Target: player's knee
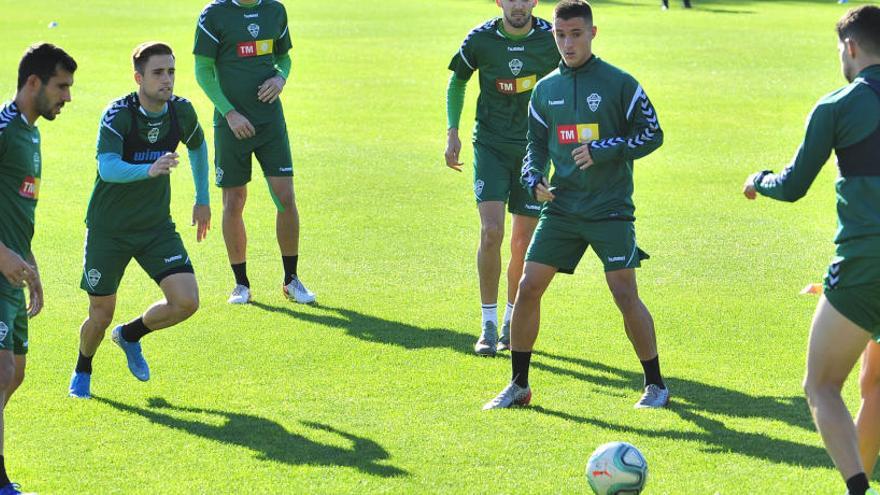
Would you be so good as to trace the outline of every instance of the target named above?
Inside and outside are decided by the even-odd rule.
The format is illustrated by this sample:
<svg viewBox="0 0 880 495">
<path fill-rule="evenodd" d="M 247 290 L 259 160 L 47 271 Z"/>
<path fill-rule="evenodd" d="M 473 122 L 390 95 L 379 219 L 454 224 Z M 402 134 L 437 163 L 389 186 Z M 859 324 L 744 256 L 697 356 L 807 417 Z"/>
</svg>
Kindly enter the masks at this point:
<svg viewBox="0 0 880 495">
<path fill-rule="evenodd" d="M 619 308 L 628 308 L 637 303 L 638 301 L 638 296 L 636 288 L 627 284 L 615 284 L 610 286 L 610 290 L 614 299 Z"/>
<path fill-rule="evenodd" d="M 859 378 L 861 397 L 876 396 L 880 396 L 880 366 L 869 363 L 861 370 Z"/>
<path fill-rule="evenodd" d="M 499 248 L 503 239 L 504 232 L 502 226 L 489 223 L 491 224 L 486 224 L 481 227 L 481 247 L 488 247 Z"/>
<path fill-rule="evenodd" d="M 223 195 L 223 211 L 224 215 L 241 215 L 244 209 L 246 198 L 245 194 L 241 193 L 228 191 Z"/>
<path fill-rule="evenodd" d="M 23 382 L 25 378 L 25 372 L 24 367 L 20 369 L 16 369 L 14 375 L 12 383 L 10 387 L 11 391 L 17 389 Z"/>
<path fill-rule="evenodd" d="M 523 258 L 531 240 L 531 237 L 519 236 L 515 236 L 511 238 L 511 251 L 512 255 L 519 258 Z"/>
<path fill-rule="evenodd" d="M 199 308 L 199 300 L 198 295 L 193 294 L 177 298 L 174 302 L 173 305 L 180 319 L 183 320 L 188 318 L 194 314 Z"/>
<path fill-rule="evenodd" d="M 111 325 L 114 312 L 114 308 L 105 306 L 91 306 L 89 313 L 89 319 L 93 326 L 93 327 L 98 329 L 102 332 Z"/>
<path fill-rule="evenodd" d="M 9 355 L 9 359 L 0 359 L 0 390 L 5 391 L 10 390 L 15 382 L 16 369 L 10 352 Z"/>
<path fill-rule="evenodd" d="M 520 281 L 518 287 L 517 300 L 521 299 L 527 301 L 534 301 L 540 299 L 544 289 L 531 278 L 527 276 L 523 276 Z"/>
</svg>

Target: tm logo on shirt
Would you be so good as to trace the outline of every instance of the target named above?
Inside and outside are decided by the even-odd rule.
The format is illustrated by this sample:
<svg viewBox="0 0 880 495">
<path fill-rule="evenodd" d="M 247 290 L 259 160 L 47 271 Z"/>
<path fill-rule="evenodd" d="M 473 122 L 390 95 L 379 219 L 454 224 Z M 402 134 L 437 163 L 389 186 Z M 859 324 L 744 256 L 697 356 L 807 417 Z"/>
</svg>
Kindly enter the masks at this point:
<svg viewBox="0 0 880 495">
<path fill-rule="evenodd" d="M 537 81 L 536 75 L 532 75 L 513 79 L 496 79 L 496 87 L 499 93 L 510 95 L 531 91 L 534 87 Z"/>
<path fill-rule="evenodd" d="M 37 200 L 39 196 L 40 182 L 40 178 L 36 178 L 31 176 L 27 176 L 22 183 L 19 190 L 19 194 L 20 196 L 28 199 Z"/>
<path fill-rule="evenodd" d="M 237 48 L 238 57 L 253 57 L 265 55 L 273 53 L 274 45 L 274 39 L 268 39 L 266 40 L 258 40 L 250 42 L 246 42 L 238 43 Z"/>
<path fill-rule="evenodd" d="M 589 124 L 563 125 L 557 126 L 557 135 L 560 144 L 583 144 L 600 139 L 599 126 L 598 122 Z"/>
</svg>

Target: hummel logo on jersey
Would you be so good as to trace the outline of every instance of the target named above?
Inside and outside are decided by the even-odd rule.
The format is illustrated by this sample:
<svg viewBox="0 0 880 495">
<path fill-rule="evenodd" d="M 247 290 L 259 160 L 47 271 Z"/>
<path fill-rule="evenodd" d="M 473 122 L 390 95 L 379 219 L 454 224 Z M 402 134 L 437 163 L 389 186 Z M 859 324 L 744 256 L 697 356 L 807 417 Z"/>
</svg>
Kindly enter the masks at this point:
<svg viewBox="0 0 880 495">
<path fill-rule="evenodd" d="M 252 57 L 270 54 L 273 52 L 274 44 L 274 39 L 268 39 L 266 40 L 259 40 L 251 42 L 245 42 L 237 44 L 237 52 L 239 57 Z"/>
<path fill-rule="evenodd" d="M 518 59 L 514 59 L 509 62 L 509 67 L 511 71 L 514 76 L 518 76 L 521 71 L 523 67 L 523 62 Z"/>
<path fill-rule="evenodd" d="M 258 12 L 253 14 L 244 14 L 244 18 L 250 19 L 251 18 L 258 18 L 259 16 Z"/>
<path fill-rule="evenodd" d="M 148 122 L 148 126 L 151 127 L 158 127 L 162 125 L 162 122 Z"/>
<path fill-rule="evenodd" d="M 506 49 L 510 52 L 524 52 L 525 50 L 524 46 L 510 46 Z"/>
<path fill-rule="evenodd" d="M 40 179 L 31 176 L 27 176 L 23 181 L 20 187 L 19 192 L 20 196 L 28 199 L 37 200 L 39 195 Z"/>
<path fill-rule="evenodd" d="M 530 210 L 538 211 L 542 209 L 541 205 L 527 204 L 525 205 L 525 209 Z"/>
<path fill-rule="evenodd" d="M 148 131 L 147 137 L 148 141 L 152 144 L 157 142 L 158 141 L 159 133 L 159 128 L 153 128 Z"/>
<path fill-rule="evenodd" d="M 176 255 L 169 258 L 165 258 L 164 261 L 166 264 L 169 263 L 183 259 L 183 255 Z"/>
<path fill-rule="evenodd" d="M 40 175 L 41 161 L 40 153 L 39 152 L 35 152 L 33 156 L 33 159 L 35 174 Z"/>
<path fill-rule="evenodd" d="M 89 270 L 86 274 L 86 278 L 89 285 L 92 289 L 95 289 L 100 280 L 102 276 L 101 272 L 93 268 Z"/>
<path fill-rule="evenodd" d="M 285 173 L 288 172 L 292 172 L 292 167 L 285 167 L 283 168 L 278 168 L 279 172 Z"/>
<path fill-rule="evenodd" d="M 586 143 L 600 139 L 599 126 L 598 122 L 589 124 L 565 125 L 557 125 L 557 135 L 560 144 L 581 144 Z"/>
<path fill-rule="evenodd" d="M 507 95 L 512 95 L 531 91 L 537 82 L 536 74 L 515 79 L 496 79 L 496 89 L 501 93 Z"/>
<path fill-rule="evenodd" d="M 564 99 L 560 99 L 558 100 L 548 100 L 548 105 L 551 106 L 558 106 L 566 104 Z"/>
<path fill-rule="evenodd" d="M 625 256 L 617 256 L 615 257 L 608 257 L 607 259 L 609 263 L 620 262 L 627 260 Z"/>
<path fill-rule="evenodd" d="M 587 102 L 589 107 L 591 111 L 595 112 L 598 108 L 602 100 L 601 96 L 596 93 L 591 93 L 587 98 Z"/>
<path fill-rule="evenodd" d="M 247 26 L 248 33 L 249 32 L 250 33 L 252 37 L 256 39 L 258 36 L 260 31 L 260 27 L 258 24 L 252 23 Z"/>
</svg>

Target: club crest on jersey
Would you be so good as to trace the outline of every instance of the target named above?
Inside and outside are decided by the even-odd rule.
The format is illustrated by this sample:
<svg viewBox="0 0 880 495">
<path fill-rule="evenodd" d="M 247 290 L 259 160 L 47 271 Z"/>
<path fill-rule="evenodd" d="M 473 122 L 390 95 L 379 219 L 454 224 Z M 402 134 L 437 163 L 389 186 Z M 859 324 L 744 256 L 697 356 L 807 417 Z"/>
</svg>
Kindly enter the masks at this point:
<svg viewBox="0 0 880 495">
<path fill-rule="evenodd" d="M 0 322 L 0 340 L 5 340 L 6 336 L 8 335 L 8 331 L 9 331 L 8 327 L 4 322 Z"/>
<path fill-rule="evenodd" d="M 24 178 L 19 190 L 19 195 L 24 198 L 34 200 L 38 199 L 39 193 L 40 183 L 40 179 L 32 176 L 28 176 Z"/>
<path fill-rule="evenodd" d="M 222 182 L 222 178 L 223 180 L 224 173 L 223 169 L 219 167 L 215 167 L 215 181 L 216 185 L 220 185 Z"/>
<path fill-rule="evenodd" d="M 587 98 L 587 103 L 591 111 L 595 112 L 598 108 L 602 100 L 601 96 L 596 93 L 591 93 Z"/>
<path fill-rule="evenodd" d="M 149 143 L 153 144 L 157 142 L 158 141 L 159 133 L 159 128 L 151 128 L 148 133 L 147 136 Z"/>
<path fill-rule="evenodd" d="M 41 161 L 40 153 L 39 152 L 35 152 L 33 156 L 33 158 L 35 174 L 40 175 Z"/>
<path fill-rule="evenodd" d="M 599 124 L 593 123 L 591 124 L 561 125 L 557 126 L 557 136 L 560 144 L 583 144 L 600 139 L 599 128 Z"/>
<path fill-rule="evenodd" d="M 258 36 L 260 31 L 260 27 L 257 23 L 252 23 L 247 26 L 248 31 L 255 40 Z"/>
<path fill-rule="evenodd" d="M 484 187 L 485 184 L 483 180 L 477 180 L 474 185 L 474 188 L 475 196 L 479 199 L 483 191 Z"/>
<path fill-rule="evenodd" d="M 511 71 L 514 76 L 518 76 L 521 71 L 523 67 L 523 62 L 518 59 L 512 59 L 509 63 L 509 67 Z"/>
<path fill-rule="evenodd" d="M 102 274 L 97 270 L 93 268 L 88 271 L 86 275 L 89 286 L 93 289 L 97 286 L 102 276 Z"/>
</svg>

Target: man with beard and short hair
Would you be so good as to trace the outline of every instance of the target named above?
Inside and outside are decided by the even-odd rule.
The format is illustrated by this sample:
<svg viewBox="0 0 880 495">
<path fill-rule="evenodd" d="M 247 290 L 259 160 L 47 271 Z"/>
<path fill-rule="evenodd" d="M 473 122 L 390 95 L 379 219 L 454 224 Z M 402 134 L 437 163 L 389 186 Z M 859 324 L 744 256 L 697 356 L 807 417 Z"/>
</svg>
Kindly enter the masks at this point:
<svg viewBox="0 0 880 495">
<path fill-rule="evenodd" d="M 836 181 L 838 228 L 835 238 L 836 252 L 825 277 L 823 294 L 815 311 L 810 332 L 804 388 L 814 420 L 830 456 L 846 482 L 849 495 L 877 494 L 869 487 L 867 466 L 873 466 L 878 450 L 878 398 L 868 396 L 859 415 L 858 431 L 841 396 L 842 388 L 860 354 L 865 353 L 864 376 L 875 376 L 878 358 L 867 345 L 870 339 L 880 342 L 880 7 L 867 5 L 849 11 L 837 23 L 838 47 L 843 75 L 851 83 L 821 98 L 809 116 L 803 141 L 793 161 L 779 174 L 766 170 L 749 175 L 743 189 L 746 198 L 753 200 L 760 194 L 774 199 L 793 202 L 804 196 L 833 151 L 836 155 L 839 173 Z"/>
<path fill-rule="evenodd" d="M 495 0 L 503 15 L 474 28 L 467 36 L 448 67 L 452 71 L 447 90 L 447 112 L 448 128 L 445 160 L 448 167 L 461 172 L 460 158 L 461 144 L 458 133 L 467 81 L 478 70 L 480 88 L 473 139 L 474 155 L 474 191 L 481 223 L 480 241 L 477 255 L 482 317 L 482 331 L 474 349 L 478 355 L 495 355 L 496 351 L 509 349 L 510 320 L 518 282 L 522 273 L 524 255 L 536 225 L 542 204 L 530 198 L 518 180 L 526 147 L 529 96 L 536 82 L 555 68 L 559 61 L 549 22 L 532 16 L 537 0 Z M 499 340 L 497 303 L 501 270 L 501 251 L 505 226 L 504 203 L 512 215 L 511 256 L 507 271 L 507 303 Z"/>
<path fill-rule="evenodd" d="M 64 50 L 48 43 L 32 45 L 25 53 L 19 64 L 17 91 L 14 100 L 0 107 L 0 271 L 3 275 L 0 279 L 0 495 L 20 494 L 18 486 L 10 482 L 6 472 L 3 451 L 3 411 L 11 396 L 23 382 L 28 348 L 28 320 L 38 315 L 43 307 L 43 288 L 31 244 L 34 232 L 35 210 L 39 194 L 42 168 L 41 137 L 36 122 L 40 116 L 51 121 L 58 115 L 65 103 L 71 101 L 71 88 L 77 64 Z M 26 284 L 29 293 L 26 305 L 24 290 Z"/>
<path fill-rule="evenodd" d="M 141 381 L 149 380 L 149 369 L 142 352 L 140 341 L 147 333 L 175 325 L 190 317 L 199 307 L 199 294 L 192 264 L 170 215 L 170 174 L 178 164 L 177 145 L 182 142 L 188 147 L 196 192 L 192 216 L 197 242 L 203 240 L 210 226 L 207 146 L 193 106 L 189 101 L 173 94 L 175 75 L 175 58 L 169 45 L 158 42 L 145 42 L 136 48 L 132 57 L 138 91 L 111 102 L 100 122 L 97 149 L 98 172 L 86 217 L 87 228 L 81 288 L 89 294 L 89 315 L 81 326 L 79 355 L 69 388 L 71 397 L 89 398 L 93 358 L 114 316 L 117 290 L 127 265 L 133 257 L 162 290 L 164 298 L 151 306 L 139 317 L 113 329 L 111 339 L 125 352 L 130 372 Z"/>
</svg>

